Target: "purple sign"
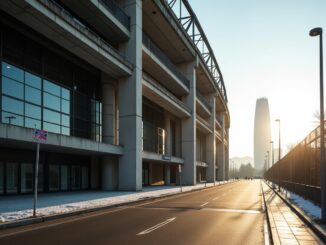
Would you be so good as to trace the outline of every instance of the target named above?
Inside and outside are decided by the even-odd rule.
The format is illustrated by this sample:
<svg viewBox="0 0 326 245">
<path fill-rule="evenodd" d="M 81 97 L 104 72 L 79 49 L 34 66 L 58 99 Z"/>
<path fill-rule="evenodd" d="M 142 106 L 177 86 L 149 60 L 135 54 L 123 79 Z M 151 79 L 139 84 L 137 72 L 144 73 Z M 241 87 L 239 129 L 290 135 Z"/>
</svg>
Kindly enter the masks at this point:
<svg viewBox="0 0 326 245">
<path fill-rule="evenodd" d="M 47 136 L 48 132 L 44 130 L 40 130 L 36 129 L 34 132 L 33 137 L 34 139 L 42 141 L 46 141 L 47 140 Z"/>
</svg>

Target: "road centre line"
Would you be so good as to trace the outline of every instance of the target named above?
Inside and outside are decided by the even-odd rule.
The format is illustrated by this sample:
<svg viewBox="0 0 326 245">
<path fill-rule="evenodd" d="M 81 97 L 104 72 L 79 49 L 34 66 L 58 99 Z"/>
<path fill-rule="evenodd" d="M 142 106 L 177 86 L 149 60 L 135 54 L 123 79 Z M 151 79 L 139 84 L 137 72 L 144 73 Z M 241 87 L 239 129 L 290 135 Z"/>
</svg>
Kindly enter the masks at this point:
<svg viewBox="0 0 326 245">
<path fill-rule="evenodd" d="M 200 210 L 205 211 L 213 211 L 220 212 L 237 213 L 254 214 L 258 214 L 262 213 L 261 211 L 257 210 L 246 210 L 234 209 L 230 209 L 214 208 L 204 208 Z"/>
<path fill-rule="evenodd" d="M 199 206 L 202 207 L 208 204 L 210 202 L 207 202 L 201 205 Z"/>
<path fill-rule="evenodd" d="M 158 224 L 143 231 L 137 234 L 138 235 L 144 235 L 149 233 L 164 226 L 173 221 L 177 218 L 175 217 L 168 219 L 165 221 Z"/>
</svg>

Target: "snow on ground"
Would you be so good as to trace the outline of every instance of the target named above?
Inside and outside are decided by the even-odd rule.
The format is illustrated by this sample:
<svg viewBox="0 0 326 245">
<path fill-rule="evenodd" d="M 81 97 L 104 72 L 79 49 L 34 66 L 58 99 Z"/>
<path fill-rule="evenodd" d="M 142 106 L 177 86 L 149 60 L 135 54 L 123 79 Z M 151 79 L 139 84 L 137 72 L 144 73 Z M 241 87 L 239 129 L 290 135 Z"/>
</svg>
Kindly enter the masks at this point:
<svg viewBox="0 0 326 245">
<path fill-rule="evenodd" d="M 155 187 L 151 186 L 152 187 L 144 187 L 142 191 L 136 192 L 108 191 L 89 191 L 58 193 L 53 193 L 39 194 L 37 206 L 37 216 L 48 216 L 66 213 L 88 209 L 109 206 L 131 202 L 139 200 L 144 200 L 148 198 L 158 197 L 173 194 L 180 193 L 181 191 L 179 186 L 159 186 Z M 15 221 L 32 217 L 33 211 L 33 195 L 24 195 L 22 196 L 8 196 L 0 198 L 0 222 L 6 222 Z M 209 183 L 205 184 L 200 184 L 193 186 L 186 186 L 182 187 L 182 191 L 185 192 L 205 188 L 205 186 L 210 187 L 214 185 L 213 183 Z M 215 182 L 216 186 L 225 182 Z"/>
<path fill-rule="evenodd" d="M 292 202 L 302 209 L 305 213 L 313 219 L 321 219 L 321 208 L 310 201 L 294 193 L 282 188 L 282 191 L 285 196 Z"/>
</svg>

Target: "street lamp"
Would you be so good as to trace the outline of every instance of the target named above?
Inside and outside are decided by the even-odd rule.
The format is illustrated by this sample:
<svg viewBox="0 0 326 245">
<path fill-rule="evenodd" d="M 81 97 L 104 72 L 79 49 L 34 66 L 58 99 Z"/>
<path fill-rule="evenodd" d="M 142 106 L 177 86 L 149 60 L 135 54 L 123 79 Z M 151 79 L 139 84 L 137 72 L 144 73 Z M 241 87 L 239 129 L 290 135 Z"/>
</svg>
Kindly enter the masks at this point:
<svg viewBox="0 0 326 245">
<path fill-rule="evenodd" d="M 270 142 L 272 146 L 271 145 L 272 157 L 271 168 L 272 168 L 271 172 L 272 176 L 272 181 L 273 185 L 272 185 L 274 189 L 274 167 L 273 169 L 274 161 L 274 143 L 275 142 L 271 141 Z"/>
<path fill-rule="evenodd" d="M 10 126 L 13 119 L 14 120 L 17 118 L 14 116 L 7 116 L 4 118 L 8 119 L 9 123 Z"/>
<path fill-rule="evenodd" d="M 309 35 L 313 37 L 317 36 L 321 37 L 319 38 L 320 44 L 320 78 L 320 167 L 321 171 L 320 171 L 321 193 L 321 205 L 322 221 L 326 223 L 326 178 L 325 173 L 326 169 L 325 162 L 324 136 L 324 105 L 323 84 L 323 56 L 322 35 L 322 28 L 318 27 L 311 30 L 310 29 Z"/>
<path fill-rule="evenodd" d="M 278 183 L 279 181 L 278 185 L 278 189 L 280 192 L 280 174 L 281 170 L 280 172 L 281 155 L 281 141 L 280 126 L 280 119 L 276 119 L 275 122 L 278 122 L 279 128 L 279 147 L 278 156 L 279 154 L 278 161 Z"/>
</svg>

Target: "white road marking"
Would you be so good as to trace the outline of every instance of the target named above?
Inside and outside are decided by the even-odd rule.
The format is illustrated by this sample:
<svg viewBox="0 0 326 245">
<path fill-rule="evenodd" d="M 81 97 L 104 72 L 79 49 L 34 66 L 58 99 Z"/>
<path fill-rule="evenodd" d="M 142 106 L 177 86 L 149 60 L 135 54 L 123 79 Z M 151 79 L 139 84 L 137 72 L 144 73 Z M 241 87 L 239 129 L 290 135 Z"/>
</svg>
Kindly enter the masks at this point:
<svg viewBox="0 0 326 245">
<path fill-rule="evenodd" d="M 262 212 L 258 210 L 248 210 L 232 209 L 228 209 L 212 208 L 204 208 L 200 210 L 205 211 L 212 211 L 221 212 L 238 213 L 255 214 L 259 214 Z"/>
<path fill-rule="evenodd" d="M 202 205 L 199 206 L 202 207 L 208 204 L 210 202 L 205 202 L 207 203 L 203 203 Z"/>
<path fill-rule="evenodd" d="M 175 217 L 168 219 L 165 221 L 156 225 L 145 230 L 137 234 L 138 235 L 144 235 L 149 233 L 164 226 L 173 221 L 177 218 Z"/>
<path fill-rule="evenodd" d="M 219 196 L 216 197 L 211 200 L 215 200 L 214 201 L 218 199 L 219 198 L 221 197 Z"/>
</svg>

